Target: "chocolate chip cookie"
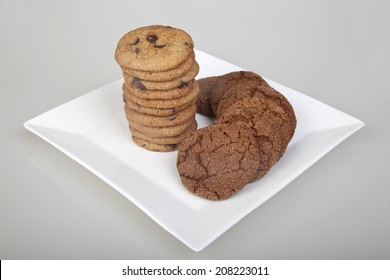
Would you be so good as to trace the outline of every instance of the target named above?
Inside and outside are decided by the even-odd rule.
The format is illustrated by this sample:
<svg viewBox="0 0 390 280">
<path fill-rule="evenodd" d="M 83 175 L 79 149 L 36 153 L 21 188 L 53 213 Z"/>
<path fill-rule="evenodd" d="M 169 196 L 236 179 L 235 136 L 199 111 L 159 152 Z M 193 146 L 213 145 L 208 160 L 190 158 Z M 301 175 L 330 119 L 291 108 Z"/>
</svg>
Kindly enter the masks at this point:
<svg viewBox="0 0 390 280">
<path fill-rule="evenodd" d="M 178 144 L 160 144 L 152 142 L 151 141 L 136 137 L 137 136 L 132 135 L 132 138 L 134 142 L 135 143 L 139 146 L 140 146 L 150 151 L 161 152 L 169 152 L 174 151 L 178 149 Z"/>
<path fill-rule="evenodd" d="M 133 133 L 132 137 L 135 143 L 149 150 L 158 151 L 171 151 L 177 149 L 178 139 L 182 140 L 188 135 L 189 127 L 198 127 L 195 119 L 196 109 L 195 101 L 200 88 L 194 80 L 199 71 L 199 65 L 195 60 L 194 44 L 190 35 L 181 29 L 158 25 L 143 27 L 130 31 L 119 40 L 115 53 L 115 58 L 122 70 L 124 81 L 122 88 L 123 92 L 124 110 L 127 120 Z"/>
<path fill-rule="evenodd" d="M 160 137 L 172 137 L 177 136 L 185 132 L 190 126 L 194 125 L 194 123 L 197 123 L 195 119 L 188 122 L 174 126 L 149 126 L 143 125 L 133 121 L 129 121 L 129 126 L 136 129 L 146 135 L 156 138 Z"/>
<path fill-rule="evenodd" d="M 166 81 L 174 79 L 179 77 L 183 75 L 190 70 L 195 61 L 195 56 L 194 52 L 192 52 L 186 61 L 185 60 L 182 64 L 175 68 L 169 70 L 156 72 L 154 71 L 144 71 L 123 67 L 122 66 L 122 70 L 127 74 L 134 77 L 138 77 L 140 80 L 155 81 Z"/>
<path fill-rule="evenodd" d="M 141 98 L 132 93 L 132 91 L 128 89 L 124 83 L 123 85 L 123 92 L 126 99 L 129 99 L 135 103 L 145 107 L 162 108 L 172 108 L 177 107 L 195 100 L 199 92 L 199 86 L 196 81 L 192 83 L 192 88 L 189 93 L 182 96 L 178 98 L 168 99 L 147 99 Z"/>
<path fill-rule="evenodd" d="M 190 35 L 181 29 L 175 28 L 169 26 L 155 25 L 138 28 L 127 33 L 119 41 L 115 53 L 115 58 L 118 64 L 124 67 L 144 71 L 166 71 L 177 67 L 187 60 L 193 52 L 194 44 Z"/>
<path fill-rule="evenodd" d="M 193 81 L 191 81 L 187 85 L 187 86 L 172 88 L 174 89 L 162 90 L 153 90 L 141 89 L 137 87 L 132 87 L 130 88 L 126 85 L 127 91 L 129 91 L 137 97 L 141 99 L 150 99 L 154 100 L 169 99 L 174 99 L 182 97 L 190 92 L 193 88 Z"/>
<path fill-rule="evenodd" d="M 152 143 L 159 144 L 165 144 L 163 145 L 172 144 L 177 144 L 181 143 L 184 139 L 188 138 L 193 132 L 197 130 L 197 123 L 193 122 L 184 132 L 180 134 L 175 136 L 165 137 L 155 137 L 148 135 L 137 129 L 133 127 L 130 127 L 130 129 L 132 136 L 142 139 L 143 139 Z"/>
<path fill-rule="evenodd" d="M 136 111 L 131 109 L 127 106 L 125 106 L 125 113 L 127 118 L 129 122 L 136 122 L 148 126 L 158 126 L 162 127 L 167 126 L 174 126 L 179 125 L 191 119 L 193 119 L 196 112 L 196 106 L 195 101 L 188 106 L 182 110 L 167 116 L 157 116 L 140 113 Z"/>
<path fill-rule="evenodd" d="M 178 106 L 171 108 L 163 108 L 145 107 L 133 102 L 124 95 L 123 98 L 126 105 L 129 109 L 133 110 L 142 114 L 151 115 L 161 117 L 165 117 L 170 116 L 188 107 L 191 103 L 191 102 Z"/>
<path fill-rule="evenodd" d="M 176 88 L 184 88 L 188 86 L 195 78 L 199 71 L 199 66 L 197 62 L 195 62 L 190 69 L 181 76 L 172 80 L 162 81 L 154 81 L 142 80 L 138 77 L 131 76 L 124 72 L 124 80 L 126 84 L 130 90 L 134 87 L 141 90 L 168 90 Z"/>
</svg>

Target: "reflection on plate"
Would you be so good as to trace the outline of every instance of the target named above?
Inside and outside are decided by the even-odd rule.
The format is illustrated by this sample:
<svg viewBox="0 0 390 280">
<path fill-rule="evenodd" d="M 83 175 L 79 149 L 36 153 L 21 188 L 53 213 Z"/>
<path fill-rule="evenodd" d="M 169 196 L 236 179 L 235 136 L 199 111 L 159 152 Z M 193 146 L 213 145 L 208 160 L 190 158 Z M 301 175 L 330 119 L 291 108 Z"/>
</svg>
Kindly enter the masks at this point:
<svg viewBox="0 0 390 280">
<path fill-rule="evenodd" d="M 240 220 L 274 195 L 342 141 L 362 127 L 364 123 L 348 115 L 303 94 L 268 80 L 269 84 L 286 96 L 294 107 L 298 122 L 296 132 L 283 157 L 265 177 L 248 185 L 232 197 L 224 201 L 211 201 L 200 198 L 190 193 L 182 185 L 175 166 L 177 152 L 163 153 L 151 152 L 141 148 L 132 142 L 123 110 L 121 79 L 75 99 L 38 116 L 26 122 L 25 127 L 57 148 L 91 171 L 131 201 L 169 232 L 195 251 L 200 251 Z M 222 74 L 242 69 L 238 67 L 200 51 L 196 51 L 196 56 L 201 68 L 198 78 Z M 196 115 L 200 127 L 210 124 L 211 120 L 200 115 Z"/>
</svg>

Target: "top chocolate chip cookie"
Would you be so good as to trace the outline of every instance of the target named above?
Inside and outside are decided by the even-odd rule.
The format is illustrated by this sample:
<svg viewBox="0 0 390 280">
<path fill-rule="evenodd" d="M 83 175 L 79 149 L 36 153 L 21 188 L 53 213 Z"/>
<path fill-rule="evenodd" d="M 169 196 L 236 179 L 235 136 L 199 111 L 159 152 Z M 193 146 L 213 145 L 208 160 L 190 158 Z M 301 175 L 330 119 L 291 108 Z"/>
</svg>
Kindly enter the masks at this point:
<svg viewBox="0 0 390 280">
<path fill-rule="evenodd" d="M 124 35 L 118 42 L 115 54 L 115 58 L 118 64 L 124 67 L 145 71 L 165 71 L 177 67 L 185 61 L 193 52 L 194 44 L 190 35 L 183 30 L 167 26 L 155 25 L 151 25 L 133 30 Z"/>
</svg>

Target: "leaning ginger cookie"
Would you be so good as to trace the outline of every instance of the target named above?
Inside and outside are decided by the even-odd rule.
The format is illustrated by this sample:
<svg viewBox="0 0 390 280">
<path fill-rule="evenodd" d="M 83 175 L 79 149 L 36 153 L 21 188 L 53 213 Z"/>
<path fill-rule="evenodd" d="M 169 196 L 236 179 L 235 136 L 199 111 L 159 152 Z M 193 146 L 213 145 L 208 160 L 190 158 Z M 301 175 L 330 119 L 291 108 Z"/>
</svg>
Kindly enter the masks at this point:
<svg viewBox="0 0 390 280">
<path fill-rule="evenodd" d="M 215 115 L 212 108 L 213 107 L 211 103 L 211 95 L 213 94 L 214 90 L 214 86 L 219 77 L 215 76 L 211 77 L 202 78 L 198 80 L 197 81 L 199 85 L 199 93 L 196 100 L 197 110 L 197 112 L 201 114 L 211 118 L 215 118 Z M 218 104 L 215 104 L 214 107 L 217 107 Z"/>
<path fill-rule="evenodd" d="M 182 182 L 189 191 L 201 197 L 213 200 L 221 200 L 226 199 L 242 188 L 256 177 L 260 165 L 258 146 L 255 138 L 250 131 L 240 126 L 233 124 L 216 124 L 196 131 L 188 138 L 181 143 L 177 158 L 177 168 Z"/>
</svg>

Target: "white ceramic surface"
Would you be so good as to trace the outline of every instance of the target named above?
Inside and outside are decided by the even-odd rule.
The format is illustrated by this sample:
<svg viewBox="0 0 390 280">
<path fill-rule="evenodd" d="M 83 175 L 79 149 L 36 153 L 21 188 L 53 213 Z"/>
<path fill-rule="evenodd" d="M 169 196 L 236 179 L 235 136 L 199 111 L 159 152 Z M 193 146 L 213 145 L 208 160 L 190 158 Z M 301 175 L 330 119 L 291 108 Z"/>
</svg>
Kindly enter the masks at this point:
<svg viewBox="0 0 390 280">
<path fill-rule="evenodd" d="M 26 122 L 25 127 L 65 153 L 98 176 L 135 204 L 165 229 L 195 251 L 200 251 L 240 220 L 274 195 L 342 141 L 364 126 L 363 122 L 301 93 L 268 80 L 269 84 L 285 95 L 294 107 L 298 123 L 296 132 L 284 156 L 265 177 L 248 185 L 232 197 L 224 201 L 209 201 L 198 197 L 190 193 L 182 186 L 175 165 L 177 152 L 161 153 L 144 150 L 132 142 L 123 111 L 122 93 L 121 89 L 122 79 L 84 95 L 42 114 Z M 240 68 L 200 51 L 196 51 L 196 56 L 201 68 L 198 78 L 240 70 Z M 197 114 L 199 128 L 208 125 L 212 120 Z"/>
</svg>

